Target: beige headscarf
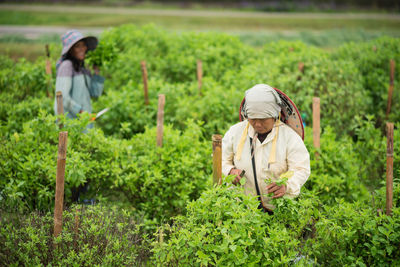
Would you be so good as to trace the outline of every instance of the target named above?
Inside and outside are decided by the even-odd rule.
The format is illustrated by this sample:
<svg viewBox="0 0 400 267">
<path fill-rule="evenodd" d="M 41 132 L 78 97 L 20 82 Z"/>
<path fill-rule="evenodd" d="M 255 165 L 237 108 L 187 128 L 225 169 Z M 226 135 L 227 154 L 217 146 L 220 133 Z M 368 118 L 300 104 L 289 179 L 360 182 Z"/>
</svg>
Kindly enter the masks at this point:
<svg viewBox="0 0 400 267">
<path fill-rule="evenodd" d="M 258 84 L 246 91 L 245 96 L 245 106 L 244 108 L 246 112 L 247 118 L 254 119 L 258 119 L 273 118 L 277 119 L 276 126 L 278 126 L 279 122 L 279 116 L 281 109 L 280 105 L 282 101 L 279 96 L 275 89 L 268 85 L 264 84 Z M 248 122 L 243 132 L 240 140 L 238 144 L 236 156 L 236 160 L 240 160 L 243 148 L 246 138 L 248 131 L 249 126 L 249 122 Z M 269 158 L 268 163 L 272 163 L 275 162 L 276 152 L 276 145 L 279 128 L 277 128 L 277 132 L 274 137 Z M 258 137 L 256 132 L 252 139 L 254 140 Z M 252 143 L 254 154 L 255 148 L 255 142 Z"/>
<path fill-rule="evenodd" d="M 280 104 L 281 104 L 281 100 L 277 92 L 270 86 L 266 84 L 258 84 L 246 91 L 245 96 L 245 104 L 244 109 L 247 115 L 247 118 L 254 119 L 258 119 L 273 118 L 277 119 L 280 113 L 281 109 Z"/>
</svg>

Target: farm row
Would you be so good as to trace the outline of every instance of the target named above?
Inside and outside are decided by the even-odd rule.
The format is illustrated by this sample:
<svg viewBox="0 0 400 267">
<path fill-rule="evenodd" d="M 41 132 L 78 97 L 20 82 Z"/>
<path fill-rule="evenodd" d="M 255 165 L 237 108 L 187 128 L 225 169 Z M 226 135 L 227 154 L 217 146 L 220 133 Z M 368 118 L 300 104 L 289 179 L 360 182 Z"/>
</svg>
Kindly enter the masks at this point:
<svg viewBox="0 0 400 267">
<path fill-rule="evenodd" d="M 51 237 L 58 135 L 53 108 L 54 99 L 46 96 L 47 84 L 54 84 L 55 77 L 45 75 L 45 57 L 32 64 L 23 60 L 16 63 L 3 57 L 0 64 L 0 140 L 2 148 L 0 152 L 0 200 L 2 208 L 0 240 L 6 245 L 0 251 L 0 261 L 12 264 L 65 264 L 82 262 L 86 264 L 209 265 L 287 265 L 308 265 L 312 263 L 335 266 L 341 264 L 365 266 L 376 265 L 389 265 L 399 260 L 400 229 L 399 212 L 399 148 L 399 95 L 396 90 L 400 75 L 397 71 L 393 78 L 395 86 L 390 115 L 386 118 L 390 75 L 389 60 L 400 62 L 400 40 L 386 37 L 366 43 L 347 43 L 331 53 L 297 42 L 267 43 L 261 50 L 248 46 L 232 36 L 213 33 L 187 33 L 173 34 L 152 26 L 140 27 L 125 25 L 103 33 L 98 49 L 90 55 L 87 64 L 98 64 L 106 77 L 105 92 L 94 104 L 94 111 L 110 108 L 96 123 L 95 129 L 82 133 L 89 121 L 88 113 L 73 121 L 63 119 L 64 130 L 69 132 L 65 183 L 65 230 L 57 239 L 58 245 L 54 249 Z M 238 120 L 238 109 L 245 90 L 257 83 L 266 83 L 282 90 L 295 101 L 306 123 L 305 143 L 311 155 L 311 175 L 300 198 L 278 200 L 274 217 L 258 212 L 256 200 L 243 195 L 240 188 L 232 189 L 228 177 L 221 187 L 212 187 L 211 134 L 222 133 Z M 395 122 L 394 142 L 394 201 L 393 216 L 387 216 L 381 210 L 385 208 L 386 121 Z M 311 105 L 314 96 L 321 98 L 321 149 L 313 148 Z M 157 95 L 161 93 L 166 95 L 164 140 L 161 148 L 156 146 Z M 88 181 L 89 187 L 84 197 L 95 200 L 101 205 L 83 206 L 74 204 L 74 195 Z M 146 106 L 144 98 L 141 65 L 144 59 L 147 65 L 150 104 Z M 202 60 L 204 81 L 199 92 L 196 74 L 196 60 Z M 50 50 L 54 56 L 60 48 L 53 46 Z M 301 72 L 298 63 L 305 63 Z M 54 97 L 54 87 L 50 91 Z"/>
</svg>

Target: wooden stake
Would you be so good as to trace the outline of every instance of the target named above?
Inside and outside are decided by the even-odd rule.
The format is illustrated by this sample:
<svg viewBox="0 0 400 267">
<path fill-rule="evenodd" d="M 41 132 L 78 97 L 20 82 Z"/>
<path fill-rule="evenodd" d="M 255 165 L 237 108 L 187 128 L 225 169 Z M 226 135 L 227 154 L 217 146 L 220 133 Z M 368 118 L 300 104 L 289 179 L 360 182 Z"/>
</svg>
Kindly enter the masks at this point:
<svg viewBox="0 0 400 267">
<path fill-rule="evenodd" d="M 314 147 L 316 148 L 320 148 L 320 98 L 318 97 L 314 97 L 313 100 L 313 139 Z"/>
<path fill-rule="evenodd" d="M 216 184 L 216 183 L 221 184 L 222 182 L 222 135 L 215 134 L 212 136 L 213 148 L 213 183 Z"/>
<path fill-rule="evenodd" d="M 395 62 L 392 58 L 390 62 L 390 84 L 394 84 L 395 67 Z"/>
<path fill-rule="evenodd" d="M 387 135 L 387 158 L 386 179 L 386 214 L 391 216 L 393 204 L 393 155 L 394 151 L 393 147 L 394 131 L 394 124 L 392 123 L 386 123 Z"/>
<path fill-rule="evenodd" d="M 146 63 L 145 61 L 141 61 L 142 74 L 144 87 L 144 91 L 145 105 L 149 105 L 148 92 L 148 76 L 146 67 Z"/>
<path fill-rule="evenodd" d="M 48 97 L 51 98 L 50 93 L 49 87 L 50 89 L 52 80 L 51 82 L 52 73 L 50 57 L 49 45 L 47 43 L 45 46 L 47 60 L 46 58 L 46 68 L 45 66 L 47 77 L 48 75 L 48 82 L 46 92 Z"/>
<path fill-rule="evenodd" d="M 165 97 L 164 93 L 159 95 L 158 104 L 157 123 L 157 146 L 162 147 L 163 137 L 163 127 L 164 113 Z"/>
<path fill-rule="evenodd" d="M 203 61 L 199 60 L 197 62 L 197 74 L 198 84 L 199 94 L 202 95 L 201 91 L 202 83 L 203 70 L 202 69 L 202 62 Z"/>
<path fill-rule="evenodd" d="M 301 80 L 302 76 L 303 73 L 304 75 L 304 64 L 303 62 L 299 62 L 298 67 L 298 69 L 300 73 L 297 78 L 297 80 Z"/>
<path fill-rule="evenodd" d="M 61 233 L 62 229 L 62 216 L 63 210 L 64 188 L 64 184 L 65 168 L 66 160 L 67 142 L 67 138 L 68 132 L 60 132 L 59 135 L 58 158 L 57 161 L 56 186 L 55 200 L 54 215 L 54 237 L 57 237 Z"/>
<path fill-rule="evenodd" d="M 63 103 L 63 98 L 62 93 L 61 91 L 57 91 L 56 93 L 57 109 L 57 115 L 59 115 L 64 114 Z M 62 129 L 63 128 L 63 124 L 61 122 L 59 125 L 59 129 Z"/>
<path fill-rule="evenodd" d="M 303 75 L 304 71 L 304 66 L 305 66 L 303 62 L 299 62 L 298 67 L 298 68 L 301 74 L 302 73 Z"/>
<path fill-rule="evenodd" d="M 391 109 L 392 95 L 393 97 L 394 82 L 395 66 L 395 62 L 392 58 L 390 61 L 390 83 L 388 93 L 388 99 L 386 115 L 386 120 L 388 117 Z"/>
</svg>

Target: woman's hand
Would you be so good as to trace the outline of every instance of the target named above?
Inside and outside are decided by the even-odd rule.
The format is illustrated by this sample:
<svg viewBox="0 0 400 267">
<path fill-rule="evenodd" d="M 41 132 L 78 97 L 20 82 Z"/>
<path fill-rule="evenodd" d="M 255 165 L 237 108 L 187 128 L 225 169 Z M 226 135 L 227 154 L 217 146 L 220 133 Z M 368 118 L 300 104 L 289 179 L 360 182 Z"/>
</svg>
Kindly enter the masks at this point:
<svg viewBox="0 0 400 267">
<path fill-rule="evenodd" d="M 267 186 L 268 193 L 272 193 L 274 194 L 273 199 L 283 197 L 286 192 L 286 185 L 282 185 L 280 186 L 275 183 L 272 183 Z"/>
<path fill-rule="evenodd" d="M 240 181 L 242 177 L 240 175 L 242 172 L 242 170 L 234 168 L 233 167 L 229 173 L 231 175 L 236 175 L 235 179 L 231 182 L 235 185 L 239 183 L 240 183 Z"/>
<path fill-rule="evenodd" d="M 99 75 L 100 71 L 98 66 L 97 65 L 93 65 L 93 70 L 96 75 Z"/>
</svg>

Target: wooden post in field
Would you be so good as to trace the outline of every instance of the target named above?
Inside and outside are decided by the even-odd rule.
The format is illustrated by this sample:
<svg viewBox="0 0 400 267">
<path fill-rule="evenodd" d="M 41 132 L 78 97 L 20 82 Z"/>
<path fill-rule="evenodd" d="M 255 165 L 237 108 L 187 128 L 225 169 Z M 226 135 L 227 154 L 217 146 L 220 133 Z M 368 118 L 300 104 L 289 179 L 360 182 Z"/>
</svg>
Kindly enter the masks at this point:
<svg viewBox="0 0 400 267">
<path fill-rule="evenodd" d="M 297 80 L 301 80 L 302 73 L 303 75 L 304 73 L 304 64 L 303 62 L 299 62 L 298 67 L 298 69 L 300 73 L 298 77 L 297 76 Z"/>
<path fill-rule="evenodd" d="M 298 68 L 301 74 L 302 73 L 303 75 L 304 71 L 304 66 L 305 66 L 303 62 L 299 62 L 298 67 Z"/>
<path fill-rule="evenodd" d="M 394 128 L 394 124 L 392 123 L 388 123 L 386 124 L 387 134 L 387 157 L 386 178 L 386 214 L 391 216 L 393 204 L 393 156 L 394 148 L 393 150 Z"/>
<path fill-rule="evenodd" d="M 158 104 L 157 123 L 157 146 L 162 147 L 163 137 L 163 129 L 164 113 L 165 97 L 164 93 L 159 95 Z"/>
<path fill-rule="evenodd" d="M 48 80 L 48 82 L 46 92 L 48 97 L 51 98 L 50 93 L 51 84 L 52 80 L 51 81 L 52 73 L 50 57 L 49 45 L 47 43 L 45 47 L 46 51 L 46 58 L 47 56 L 46 63 L 46 73 Z"/>
<path fill-rule="evenodd" d="M 149 105 L 148 92 L 148 76 L 146 67 L 146 63 L 145 61 L 141 61 L 142 76 L 143 78 L 144 91 L 145 105 Z"/>
<path fill-rule="evenodd" d="M 57 91 L 56 93 L 57 109 L 57 115 L 61 115 L 64 114 L 63 103 L 63 98 L 62 93 L 61 91 Z M 61 122 L 59 125 L 59 129 L 60 129 L 64 126 L 63 125 Z"/>
<path fill-rule="evenodd" d="M 392 95 L 393 97 L 394 82 L 395 64 L 395 62 L 392 58 L 390 61 L 390 81 L 388 93 L 387 111 L 386 112 L 386 120 L 388 117 L 391 109 Z"/>
<path fill-rule="evenodd" d="M 319 149 L 320 147 L 320 98 L 318 97 L 313 97 L 313 143 L 315 148 Z"/>
<path fill-rule="evenodd" d="M 221 184 L 222 180 L 222 135 L 215 134 L 212 136 L 213 148 L 213 183 L 216 184 L 216 183 Z"/>
<path fill-rule="evenodd" d="M 202 62 L 203 61 L 199 60 L 197 62 L 197 74 L 198 84 L 199 94 L 202 95 L 201 91 L 202 83 L 203 70 L 202 69 Z"/>
<path fill-rule="evenodd" d="M 57 237 L 61 233 L 62 229 L 62 218 L 63 210 L 64 188 L 64 184 L 65 168 L 66 160 L 67 142 L 67 138 L 68 132 L 60 132 L 59 135 L 58 158 L 57 161 L 56 186 L 55 200 L 54 215 L 54 237 Z"/>
</svg>

